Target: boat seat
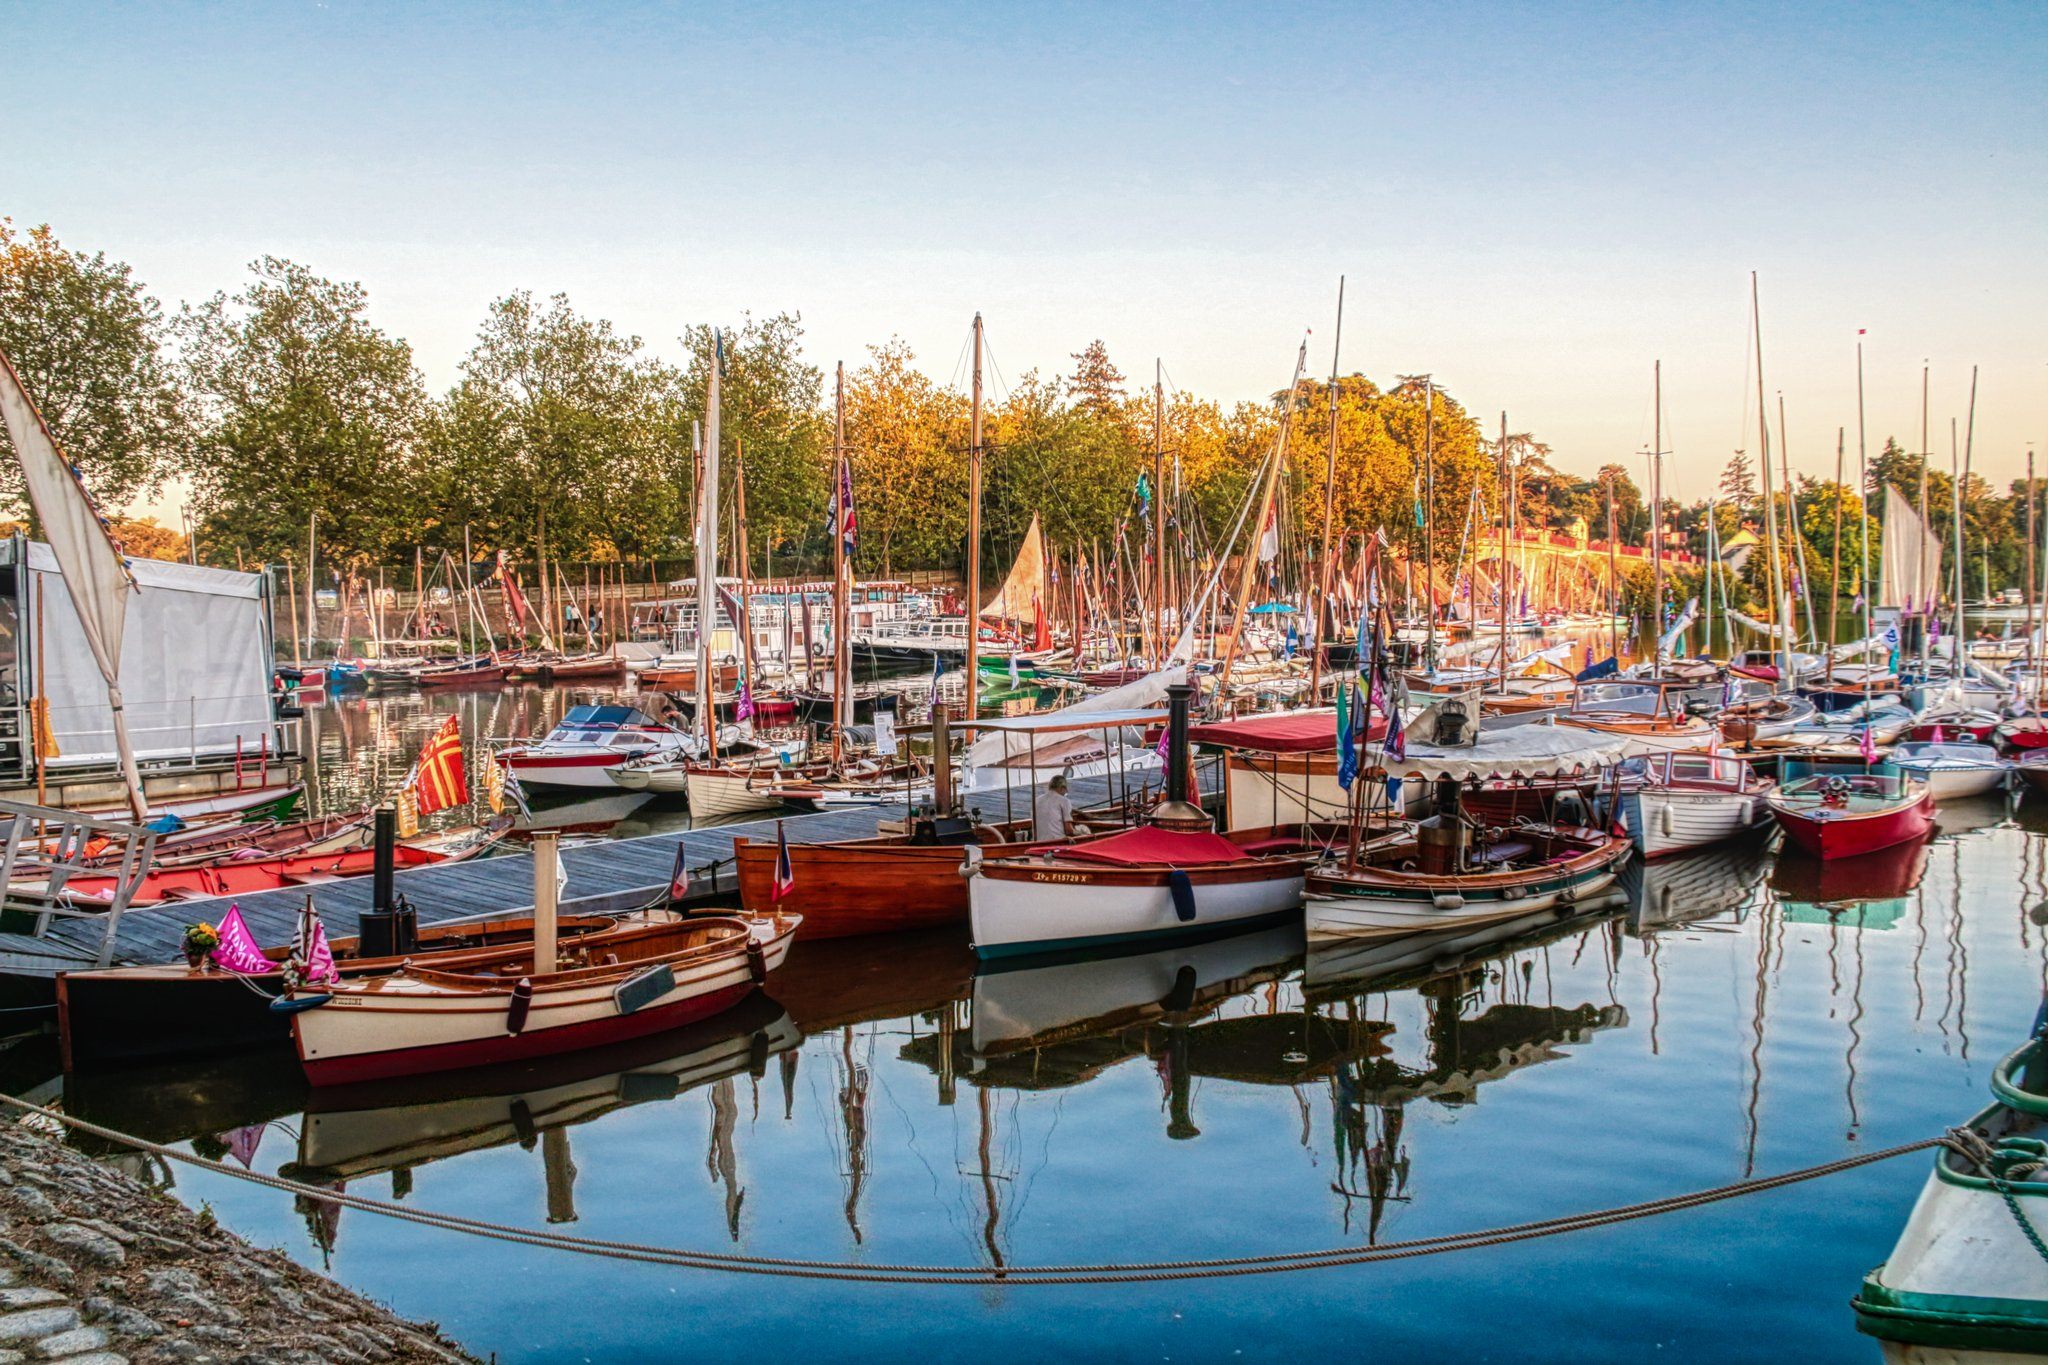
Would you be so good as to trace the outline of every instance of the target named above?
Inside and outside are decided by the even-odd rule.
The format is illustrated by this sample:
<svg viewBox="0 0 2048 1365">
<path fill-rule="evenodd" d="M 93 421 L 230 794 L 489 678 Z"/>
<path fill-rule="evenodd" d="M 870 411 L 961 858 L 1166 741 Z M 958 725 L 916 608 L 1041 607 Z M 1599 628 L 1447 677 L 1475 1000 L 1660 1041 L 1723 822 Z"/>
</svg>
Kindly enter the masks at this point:
<svg viewBox="0 0 2048 1365">
<path fill-rule="evenodd" d="M 1509 840 L 1494 844 L 1476 854 L 1475 861 L 1482 863 L 1498 863 L 1505 862 L 1528 855 L 1532 850 L 1532 845 L 1525 841 Z"/>
</svg>

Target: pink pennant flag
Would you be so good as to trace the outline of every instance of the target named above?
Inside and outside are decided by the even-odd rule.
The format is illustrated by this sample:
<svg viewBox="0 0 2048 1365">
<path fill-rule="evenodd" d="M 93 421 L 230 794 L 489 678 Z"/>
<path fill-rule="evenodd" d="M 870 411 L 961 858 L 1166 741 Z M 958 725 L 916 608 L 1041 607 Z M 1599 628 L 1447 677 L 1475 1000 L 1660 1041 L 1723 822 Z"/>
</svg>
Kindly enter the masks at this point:
<svg viewBox="0 0 2048 1365">
<path fill-rule="evenodd" d="M 306 978 L 309 983 L 330 983 L 340 981 L 340 976 L 324 928 L 324 924 L 316 919 L 313 926 L 306 967 Z"/>
<path fill-rule="evenodd" d="M 229 971 L 246 975 L 262 974 L 277 970 L 276 964 L 264 955 L 239 912 L 239 905 L 233 905 L 218 927 L 220 942 L 211 952 L 212 962 Z"/>
<path fill-rule="evenodd" d="M 1870 725 L 1866 723 L 1860 730 L 1859 737 L 1859 751 L 1863 762 L 1867 765 L 1873 763 L 1877 760 L 1877 752 Z"/>
<path fill-rule="evenodd" d="M 247 1125 L 217 1136 L 231 1155 L 248 1169 L 253 1169 L 253 1161 L 268 1126 L 266 1122 Z"/>
</svg>

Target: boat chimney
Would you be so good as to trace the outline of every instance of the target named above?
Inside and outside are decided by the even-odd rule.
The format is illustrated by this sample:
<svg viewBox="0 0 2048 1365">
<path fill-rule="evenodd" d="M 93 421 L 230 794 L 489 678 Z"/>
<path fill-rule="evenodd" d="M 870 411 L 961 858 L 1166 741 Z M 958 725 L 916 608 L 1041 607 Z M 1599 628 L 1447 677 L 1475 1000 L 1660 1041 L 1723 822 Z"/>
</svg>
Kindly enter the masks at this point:
<svg viewBox="0 0 2048 1365">
<path fill-rule="evenodd" d="M 393 897 L 396 833 L 396 810 L 389 806 L 377 808 L 373 817 L 373 852 L 372 907 L 358 916 L 359 953 L 365 958 L 398 956 L 403 950 L 399 940 L 398 916 L 394 911 Z"/>
<path fill-rule="evenodd" d="M 954 803 L 952 785 L 949 721 L 946 704 L 934 701 L 931 712 L 933 755 L 933 815 L 942 818 L 952 813 Z"/>
<path fill-rule="evenodd" d="M 1205 810 L 1187 799 L 1190 782 L 1188 735 L 1191 703 L 1198 691 L 1194 685 L 1183 683 L 1170 686 L 1167 690 L 1169 708 L 1167 770 L 1164 799 L 1154 810 L 1150 823 L 1163 828 L 1182 830 L 1212 830 L 1213 825 Z"/>
</svg>

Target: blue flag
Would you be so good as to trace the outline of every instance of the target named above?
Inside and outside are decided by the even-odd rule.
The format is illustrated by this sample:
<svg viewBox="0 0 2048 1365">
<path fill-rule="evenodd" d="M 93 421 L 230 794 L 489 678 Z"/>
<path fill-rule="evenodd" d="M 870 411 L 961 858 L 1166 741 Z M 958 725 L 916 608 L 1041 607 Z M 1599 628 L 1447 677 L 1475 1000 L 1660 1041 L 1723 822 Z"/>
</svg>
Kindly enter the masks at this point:
<svg viewBox="0 0 2048 1365">
<path fill-rule="evenodd" d="M 1336 740 L 1339 758 L 1338 777 L 1340 788 L 1348 792 L 1355 780 L 1358 768 L 1357 748 L 1352 731 L 1352 696 L 1356 684 L 1339 689 L 1336 703 Z"/>
</svg>

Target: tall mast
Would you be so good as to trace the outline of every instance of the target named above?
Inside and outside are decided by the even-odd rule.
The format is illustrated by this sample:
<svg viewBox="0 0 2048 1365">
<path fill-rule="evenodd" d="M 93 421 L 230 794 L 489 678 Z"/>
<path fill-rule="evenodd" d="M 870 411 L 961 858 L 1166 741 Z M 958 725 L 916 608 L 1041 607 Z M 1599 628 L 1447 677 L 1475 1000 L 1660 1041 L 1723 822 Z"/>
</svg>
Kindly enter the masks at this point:
<svg viewBox="0 0 2048 1365">
<path fill-rule="evenodd" d="M 1838 427 L 1838 444 L 1835 489 L 1835 509 L 1830 581 L 1830 606 L 1828 637 L 1829 650 L 1826 668 L 1829 682 L 1833 680 L 1836 647 L 1838 643 L 1840 548 L 1843 513 L 1843 485 L 1845 454 L 1845 429 Z"/>
<path fill-rule="evenodd" d="M 1164 525 L 1165 509 L 1163 486 L 1163 363 L 1155 358 L 1154 415 L 1154 442 L 1151 499 L 1153 542 L 1153 615 L 1154 621 L 1152 661 L 1155 670 L 1163 666 L 1167 648 L 1164 614 L 1166 602 L 1165 579 L 1166 570 Z M 1079 640 L 1075 640 L 1076 667 L 1079 659 Z"/>
<path fill-rule="evenodd" d="M 978 718 L 978 654 L 981 535 L 983 377 L 983 321 L 977 311 L 972 324 L 972 399 L 970 425 L 967 573 L 967 607 L 966 692 L 964 713 L 970 727 Z"/>
<path fill-rule="evenodd" d="M 1323 527 L 1321 550 L 1313 594 L 1308 645 L 1310 657 L 1310 699 L 1318 697 L 1324 633 L 1328 611 L 1334 525 L 1334 497 L 1336 469 L 1338 419 L 1338 386 L 1345 279 L 1341 274 L 1333 346 L 1331 380 L 1327 395 L 1330 410 L 1327 448 Z"/>
<path fill-rule="evenodd" d="M 1433 375 L 1425 380 L 1424 569 L 1423 583 L 1427 615 L 1425 668 L 1434 671 L 1437 657 L 1436 636 L 1436 601 L 1434 591 L 1434 474 L 1433 451 Z"/>
<path fill-rule="evenodd" d="M 696 554 L 698 613 L 697 688 L 699 714 L 704 727 L 707 757 L 717 759 L 712 643 L 716 617 L 717 537 L 717 514 L 719 477 L 722 334 L 714 328 L 714 348 L 707 379 L 704 445 L 702 455 L 702 480 L 699 491 L 699 542 Z"/>
<path fill-rule="evenodd" d="M 1272 515 L 1287 441 L 1306 361 L 1307 339 L 1303 338 L 1265 474 L 1264 487 L 1256 503 L 1256 514 L 1243 524 L 1248 536 L 1241 558 L 1241 572 L 1230 633 L 1218 676 L 1218 696 L 1226 688 L 1241 642 L 1268 518 Z"/>
<path fill-rule="evenodd" d="M 833 526 L 834 578 L 833 601 L 833 693 L 832 768 L 836 773 L 841 767 L 846 726 L 850 718 L 850 647 L 847 637 L 849 574 L 845 530 L 850 477 L 844 445 L 844 362 L 838 362 L 835 371 L 835 400 L 833 453 Z M 970 686 L 973 673 L 972 640 L 968 650 Z"/>
<path fill-rule="evenodd" d="M 1929 365 L 1923 360 L 1922 434 L 1917 508 L 1921 525 L 1921 542 L 1917 548 L 1914 581 L 1917 590 L 1924 594 L 1926 616 L 1932 619 L 1935 607 L 1935 584 L 1926 582 L 1925 563 L 1926 538 L 1931 524 L 1931 513 L 1928 502 L 1930 461 L 1928 431 L 1929 385 Z M 1922 674 L 1924 678 L 1930 643 L 1923 623 L 1919 652 Z M 1937 563 L 1934 578 L 1939 582 L 1939 568 Z"/>
<path fill-rule="evenodd" d="M 1610 655 L 1619 663 L 1619 631 L 1617 607 L 1617 544 L 1618 532 L 1615 481 L 1611 473 L 1607 480 L 1607 518 L 1608 564 L 1606 607 L 1610 629 Z"/>
<path fill-rule="evenodd" d="M 759 688 L 760 679 L 757 673 L 751 617 L 751 591 L 743 441 L 736 439 L 735 497 L 734 512 L 734 547 L 739 567 L 739 610 L 742 645 L 741 656 L 744 680 L 750 695 Z M 586 610 L 585 627 L 588 632 L 588 614 Z"/>
<path fill-rule="evenodd" d="M 1977 377 L 1977 366 L 1973 366 L 1971 388 L 1961 466 L 1953 475 L 1955 486 L 1953 498 L 1956 545 L 1955 664 L 1955 679 L 1959 684 L 1963 679 L 1966 657 L 1965 628 L 1965 554 L 1966 532 L 1963 507 L 1971 471 Z M 1954 449 L 1954 426 L 1952 420 L 1952 466 Z"/>
<path fill-rule="evenodd" d="M 315 613 L 316 600 L 315 591 L 317 551 L 317 508 L 309 514 L 308 551 L 308 566 L 305 593 L 306 630 L 308 659 L 317 657 L 317 617 Z M 467 541 L 467 527 L 464 534 Z M 340 649 L 337 644 L 337 658 Z"/>
<path fill-rule="evenodd" d="M 1500 554 L 1497 566 L 1497 581 L 1499 604 L 1499 641 L 1497 655 L 1499 690 L 1505 692 L 1508 652 L 1508 556 L 1509 532 L 1515 493 L 1511 480 L 1506 412 L 1500 414 L 1500 437 L 1497 446 L 1498 479 L 1501 502 L 1499 511 L 1500 533 Z"/>
<path fill-rule="evenodd" d="M 2025 586 L 2027 633 L 2027 653 L 2033 690 L 2038 691 L 2040 650 L 2036 636 L 2035 596 L 2036 576 L 2035 545 L 2037 492 L 2035 483 L 2034 452 L 2030 447 L 2027 454 L 2027 477 L 2026 490 L 2027 544 L 2025 558 L 2026 581 Z"/>
<path fill-rule="evenodd" d="M 1775 496 L 1771 473 L 1770 446 L 1762 360 L 1760 310 L 1756 272 L 1752 271 L 1753 333 L 1757 364 L 1757 396 L 1761 468 L 1768 562 L 1768 582 L 1774 623 L 1782 643 L 1779 677 L 1771 684 L 1774 693 L 1792 682 L 1791 642 L 1789 624 L 1789 603 L 1781 591 L 1781 568 L 1774 510 Z"/>
<path fill-rule="evenodd" d="M 1859 339 L 1857 346 L 1857 375 L 1859 442 L 1859 506 L 1862 510 L 1862 519 L 1859 523 L 1859 567 L 1858 596 L 1864 602 L 1862 634 L 1865 641 L 1863 677 L 1866 692 L 1868 692 L 1870 671 L 1867 643 L 1872 634 L 1872 605 L 1870 600 L 1868 567 L 1869 493 L 1867 478 L 1867 458 L 1862 343 Z"/>
<path fill-rule="evenodd" d="M 1663 453 L 1661 443 L 1661 358 L 1653 363 L 1653 437 L 1651 485 L 1653 592 L 1653 671 L 1660 676 L 1663 670 L 1664 582 L 1662 552 L 1662 523 L 1661 472 Z"/>
</svg>

